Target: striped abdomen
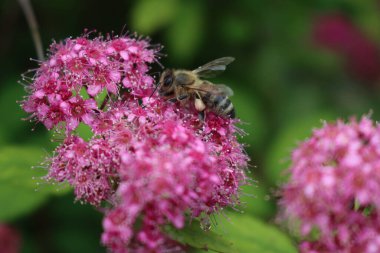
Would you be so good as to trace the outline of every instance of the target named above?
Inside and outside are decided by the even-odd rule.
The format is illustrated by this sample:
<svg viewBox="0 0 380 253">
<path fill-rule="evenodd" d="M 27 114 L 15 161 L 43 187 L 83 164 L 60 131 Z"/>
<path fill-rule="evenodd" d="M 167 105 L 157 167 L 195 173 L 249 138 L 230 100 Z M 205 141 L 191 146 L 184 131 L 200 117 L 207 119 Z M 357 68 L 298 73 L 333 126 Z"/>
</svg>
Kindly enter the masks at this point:
<svg viewBox="0 0 380 253">
<path fill-rule="evenodd" d="M 203 102 L 207 105 L 206 106 L 216 113 L 223 116 L 227 116 L 231 118 L 235 118 L 235 110 L 233 105 L 231 101 L 227 96 L 212 94 L 208 91 L 202 98 Z"/>
</svg>

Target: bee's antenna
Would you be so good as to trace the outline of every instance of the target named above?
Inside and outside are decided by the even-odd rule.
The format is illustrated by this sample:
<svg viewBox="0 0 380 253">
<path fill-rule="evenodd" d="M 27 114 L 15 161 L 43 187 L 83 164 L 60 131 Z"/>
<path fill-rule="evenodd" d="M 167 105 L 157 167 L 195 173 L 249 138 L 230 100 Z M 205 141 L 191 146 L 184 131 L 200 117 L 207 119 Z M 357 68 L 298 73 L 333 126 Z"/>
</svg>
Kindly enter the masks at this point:
<svg viewBox="0 0 380 253">
<path fill-rule="evenodd" d="M 124 35 L 125 27 L 126 29 L 126 24 L 124 24 L 121 31 L 119 36 L 123 36 Z"/>
<path fill-rule="evenodd" d="M 150 73 L 152 76 L 156 76 L 154 75 L 159 74 L 162 72 L 160 71 L 157 71 Z"/>
<path fill-rule="evenodd" d="M 160 83 L 158 83 L 155 88 L 154 90 L 149 97 L 148 100 L 149 102 L 150 99 L 156 91 L 160 85 Z M 146 106 L 144 105 L 142 105 L 143 110 Z"/>
<path fill-rule="evenodd" d="M 157 90 L 160 85 L 160 83 L 158 83 L 155 88 L 151 95 L 149 96 L 149 100 Z"/>
</svg>

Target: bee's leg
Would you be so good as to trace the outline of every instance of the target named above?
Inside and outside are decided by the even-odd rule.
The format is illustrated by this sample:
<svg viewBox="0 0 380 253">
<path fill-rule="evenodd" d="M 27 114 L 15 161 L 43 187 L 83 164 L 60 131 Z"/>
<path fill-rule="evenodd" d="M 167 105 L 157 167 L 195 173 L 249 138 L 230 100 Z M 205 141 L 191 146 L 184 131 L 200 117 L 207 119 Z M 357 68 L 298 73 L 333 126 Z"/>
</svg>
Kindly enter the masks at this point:
<svg viewBox="0 0 380 253">
<path fill-rule="evenodd" d="M 202 100 L 201 97 L 198 92 L 195 92 L 195 96 L 194 103 L 196 110 L 200 112 L 205 110 L 206 106 Z"/>
<path fill-rule="evenodd" d="M 180 95 L 177 99 L 180 101 L 185 99 L 189 97 L 187 94 L 182 94 L 184 95 Z"/>
<path fill-rule="evenodd" d="M 177 97 L 173 97 L 175 98 L 171 98 L 166 101 L 168 101 L 173 103 L 177 102 Z"/>
<path fill-rule="evenodd" d="M 205 112 L 206 106 L 202 100 L 202 99 L 199 93 L 197 92 L 195 92 L 195 96 L 194 103 L 196 109 L 199 113 L 198 112 L 198 116 L 200 120 L 200 121 L 204 122 L 205 118 Z"/>
<path fill-rule="evenodd" d="M 174 102 L 183 100 L 189 97 L 188 96 L 187 94 L 183 94 L 185 95 L 180 95 L 180 96 L 169 99 L 167 100 L 170 102 Z"/>
<path fill-rule="evenodd" d="M 206 116 L 205 111 L 201 111 L 198 113 L 198 117 L 201 122 L 204 122 L 206 118 Z"/>
</svg>

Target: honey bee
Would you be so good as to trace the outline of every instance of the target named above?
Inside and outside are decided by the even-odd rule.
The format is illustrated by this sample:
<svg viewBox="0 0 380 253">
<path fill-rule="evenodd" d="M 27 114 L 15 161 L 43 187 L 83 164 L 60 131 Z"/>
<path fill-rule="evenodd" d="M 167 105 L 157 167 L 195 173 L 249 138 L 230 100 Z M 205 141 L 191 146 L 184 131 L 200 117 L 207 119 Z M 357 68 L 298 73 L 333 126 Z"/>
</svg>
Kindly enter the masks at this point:
<svg viewBox="0 0 380 253">
<path fill-rule="evenodd" d="M 233 91 L 228 86 L 221 84 L 215 84 L 200 78 L 210 78 L 224 71 L 227 65 L 234 61 L 234 57 L 223 57 L 212 61 L 191 71 L 189 70 L 167 69 L 161 74 L 158 89 L 159 87 L 159 94 L 172 102 L 181 101 L 193 101 L 196 109 L 199 113 L 200 118 L 204 121 L 205 111 L 207 109 L 219 115 L 232 118 L 235 118 L 235 110 L 229 97 L 233 95 Z"/>
</svg>

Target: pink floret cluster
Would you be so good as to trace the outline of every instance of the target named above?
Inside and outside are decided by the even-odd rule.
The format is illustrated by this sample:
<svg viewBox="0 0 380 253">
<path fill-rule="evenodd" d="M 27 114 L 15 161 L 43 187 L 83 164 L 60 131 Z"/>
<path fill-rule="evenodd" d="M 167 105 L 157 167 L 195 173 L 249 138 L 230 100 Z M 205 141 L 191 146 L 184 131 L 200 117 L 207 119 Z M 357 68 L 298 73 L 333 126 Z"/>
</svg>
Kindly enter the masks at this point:
<svg viewBox="0 0 380 253">
<path fill-rule="evenodd" d="M 125 37 L 104 39 L 98 38 L 92 40 L 82 37 L 75 39 L 68 39 L 63 43 L 54 45 L 50 58 L 42 63 L 30 88 L 30 94 L 23 103 L 23 107 L 48 128 L 56 127 L 65 129 L 65 139 L 48 160 L 49 168 L 47 179 L 62 182 L 67 182 L 73 187 L 77 200 L 89 203 L 104 211 L 102 242 L 113 253 L 144 252 L 164 252 L 181 250 L 181 246 L 169 238 L 163 231 L 163 227 L 169 224 L 178 229 L 184 228 L 190 219 L 197 219 L 219 211 L 224 207 L 239 204 L 239 186 L 246 181 L 244 170 L 247 166 L 248 158 L 236 136 L 239 131 L 235 126 L 237 120 L 223 117 L 208 111 L 206 121 L 201 121 L 193 105 L 169 102 L 155 94 L 153 78 L 148 75 L 149 64 L 155 61 L 157 52 L 150 48 L 147 41 Z M 93 136 L 87 141 L 80 137 L 74 129 L 81 122 L 90 126 Z M 99 102 L 97 97 L 101 92 L 106 92 L 105 106 L 98 106 Z M 68 69 L 70 60 L 75 60 L 74 69 Z M 74 99 L 79 108 L 71 107 Z M 88 94 L 86 99 L 80 91 L 84 90 Z M 79 117 L 77 111 L 83 112 Z"/>
<path fill-rule="evenodd" d="M 115 168 L 120 164 L 115 158 L 116 151 L 110 146 L 108 142 L 103 139 L 94 138 L 88 143 L 79 137 L 75 136 L 70 136 L 55 150 L 55 155 L 51 159 L 51 165 L 48 177 L 59 182 L 68 182 L 73 186 L 77 200 L 82 200 L 94 205 L 98 205 L 104 200 L 108 199 L 112 193 L 112 178 L 116 176 Z"/>
<path fill-rule="evenodd" d="M 113 39 L 106 39 L 102 38 L 90 39 L 84 36 L 74 39 L 68 39 L 61 43 L 51 44 L 49 60 L 41 63 L 32 80 L 32 85 L 26 87 L 30 94 L 23 103 L 23 108 L 26 112 L 31 113 L 31 117 L 41 122 L 50 129 L 62 122 L 66 123 L 67 132 L 74 130 L 80 122 L 91 125 L 101 106 L 97 104 L 96 98 L 103 92 L 111 95 L 118 96 L 122 88 L 129 88 L 137 84 L 146 89 L 151 87 L 154 81 L 152 77 L 146 74 L 148 70 L 147 64 L 154 62 L 156 50 L 150 49 L 148 41 L 125 37 L 121 37 Z"/>
<path fill-rule="evenodd" d="M 380 252 L 380 126 L 374 123 L 368 117 L 363 117 L 359 122 L 352 118 L 347 124 L 341 121 L 325 125 L 320 129 L 314 131 L 311 138 L 299 145 L 292 155 L 292 164 L 290 169 L 291 177 L 289 183 L 284 187 L 282 203 L 286 217 L 300 221 L 301 235 L 305 237 L 305 241 L 300 245 L 300 251 L 309 253 L 326 252 L 349 253 L 359 252 L 366 253 L 373 253 Z"/>
</svg>

